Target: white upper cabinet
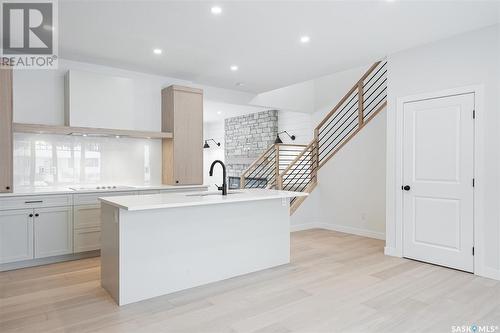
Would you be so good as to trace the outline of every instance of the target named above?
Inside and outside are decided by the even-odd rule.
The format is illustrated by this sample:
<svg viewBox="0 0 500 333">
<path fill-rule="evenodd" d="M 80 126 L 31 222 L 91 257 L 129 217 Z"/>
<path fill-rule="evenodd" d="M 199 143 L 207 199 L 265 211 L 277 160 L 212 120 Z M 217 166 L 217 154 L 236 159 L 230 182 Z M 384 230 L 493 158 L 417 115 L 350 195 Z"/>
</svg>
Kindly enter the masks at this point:
<svg viewBox="0 0 500 333">
<path fill-rule="evenodd" d="M 69 70 L 66 75 L 65 82 L 65 125 L 69 126 L 133 130 L 147 130 L 143 128 L 137 128 L 135 110 L 135 82 L 130 78 L 99 74 L 92 72 L 77 70 Z"/>
</svg>

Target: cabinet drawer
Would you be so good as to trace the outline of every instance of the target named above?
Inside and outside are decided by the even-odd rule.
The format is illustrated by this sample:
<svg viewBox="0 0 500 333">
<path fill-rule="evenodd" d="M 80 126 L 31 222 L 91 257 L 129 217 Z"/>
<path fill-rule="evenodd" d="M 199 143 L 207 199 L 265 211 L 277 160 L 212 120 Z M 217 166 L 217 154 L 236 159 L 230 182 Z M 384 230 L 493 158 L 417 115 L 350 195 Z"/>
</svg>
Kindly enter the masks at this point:
<svg viewBox="0 0 500 333">
<path fill-rule="evenodd" d="M 74 253 L 97 250 L 100 249 L 100 243 L 101 233 L 99 227 L 93 227 L 95 228 L 74 229 Z"/>
<path fill-rule="evenodd" d="M 100 204 L 99 197 L 121 196 L 130 195 L 137 195 L 137 191 L 126 191 L 124 192 L 107 192 L 101 193 L 79 194 L 74 194 L 74 205 L 91 205 Z"/>
<path fill-rule="evenodd" d="M 73 210 L 74 222 L 74 228 L 76 229 L 94 227 L 100 227 L 101 221 L 101 209 L 99 203 L 94 205 L 86 205 L 74 206 Z"/>
<path fill-rule="evenodd" d="M 42 196 L 22 196 L 2 198 L 0 200 L 0 210 L 15 209 L 37 208 L 42 207 L 57 207 L 72 206 L 72 195 L 44 195 Z"/>
</svg>

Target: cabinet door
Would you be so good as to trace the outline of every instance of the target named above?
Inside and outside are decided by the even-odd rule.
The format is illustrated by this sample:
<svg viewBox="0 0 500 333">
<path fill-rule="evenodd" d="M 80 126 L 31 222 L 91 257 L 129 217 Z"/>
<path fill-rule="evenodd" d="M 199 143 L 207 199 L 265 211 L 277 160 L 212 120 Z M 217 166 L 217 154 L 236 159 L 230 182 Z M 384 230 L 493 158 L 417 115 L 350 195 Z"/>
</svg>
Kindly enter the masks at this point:
<svg viewBox="0 0 500 333">
<path fill-rule="evenodd" d="M 12 70 L 2 66 L 0 66 L 0 157 L 0 192 L 12 192 L 13 170 L 12 127 L 13 104 L 12 91 Z"/>
<path fill-rule="evenodd" d="M 190 185 L 203 183 L 203 90 L 173 85 L 162 90 L 162 131 L 173 132 L 173 139 L 162 139 L 162 153 L 163 163 L 162 178 L 163 184 L 174 185 Z"/>
<path fill-rule="evenodd" d="M 33 210 L 35 214 L 34 221 L 34 236 L 35 258 L 40 258 L 73 253 L 73 230 L 72 207 L 54 207 L 52 208 L 42 208 Z"/>
<path fill-rule="evenodd" d="M 33 259 L 33 218 L 29 216 L 33 214 L 33 209 L 27 209 L 23 210 L 14 210 L 0 211 L 0 263 L 5 263 Z"/>
<path fill-rule="evenodd" d="M 195 93 L 183 91 L 176 91 L 174 98 L 175 117 L 174 118 L 174 137 L 173 141 L 174 149 L 174 179 L 177 184 L 182 184 L 186 185 L 203 183 L 203 95 L 199 93 Z"/>
</svg>

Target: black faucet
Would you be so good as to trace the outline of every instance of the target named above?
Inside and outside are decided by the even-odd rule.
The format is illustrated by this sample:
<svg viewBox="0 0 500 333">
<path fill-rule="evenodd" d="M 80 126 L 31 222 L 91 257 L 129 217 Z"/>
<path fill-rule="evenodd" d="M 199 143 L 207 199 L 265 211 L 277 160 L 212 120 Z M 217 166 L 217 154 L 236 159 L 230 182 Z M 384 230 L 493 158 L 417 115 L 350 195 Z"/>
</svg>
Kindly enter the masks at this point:
<svg viewBox="0 0 500 333">
<path fill-rule="evenodd" d="M 213 176 L 213 169 L 215 165 L 215 164 L 219 163 L 222 167 L 223 171 L 223 182 L 221 187 L 217 186 L 218 190 L 222 190 L 222 195 L 227 195 L 227 191 L 226 174 L 226 168 L 225 164 L 221 161 L 219 160 L 215 160 L 211 165 L 209 173 L 210 176 Z"/>
</svg>

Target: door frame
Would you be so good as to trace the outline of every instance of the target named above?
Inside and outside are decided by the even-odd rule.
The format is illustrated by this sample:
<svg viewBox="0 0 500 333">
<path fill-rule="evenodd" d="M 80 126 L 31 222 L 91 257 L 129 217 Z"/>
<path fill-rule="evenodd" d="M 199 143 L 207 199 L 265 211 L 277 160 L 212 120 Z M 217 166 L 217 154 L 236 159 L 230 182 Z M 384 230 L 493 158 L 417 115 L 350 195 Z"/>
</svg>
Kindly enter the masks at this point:
<svg viewBox="0 0 500 333">
<path fill-rule="evenodd" d="M 389 212 L 388 212 L 386 229 L 387 235 L 386 239 L 390 239 L 392 233 L 395 243 L 391 244 L 386 244 L 385 253 L 388 255 L 403 257 L 403 191 L 400 190 L 403 183 L 403 155 L 404 103 L 449 96 L 473 93 L 474 95 L 475 114 L 474 129 L 474 159 L 473 163 L 475 184 L 473 196 L 473 224 L 474 232 L 473 239 L 475 251 L 474 260 L 473 271 L 475 275 L 488 276 L 487 272 L 485 272 L 484 257 L 484 223 L 483 210 L 484 187 L 482 181 L 484 178 L 484 127 L 484 86 L 480 85 L 474 85 L 412 95 L 398 98 L 396 107 L 395 118 L 396 123 L 394 161 L 394 178 L 391 182 L 388 178 L 388 192 L 392 192 L 394 201 L 387 200 L 387 210 L 394 213 L 392 220 Z M 390 171 L 390 166 L 388 162 L 388 175 Z"/>
</svg>

